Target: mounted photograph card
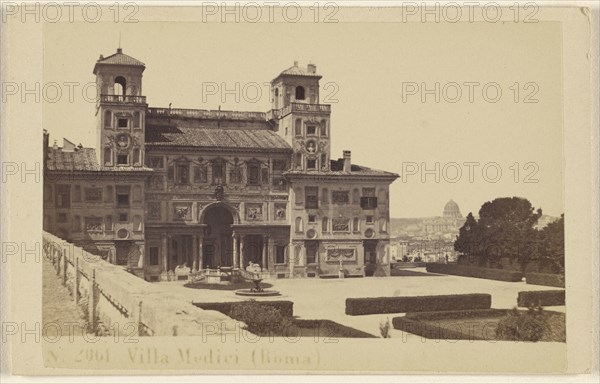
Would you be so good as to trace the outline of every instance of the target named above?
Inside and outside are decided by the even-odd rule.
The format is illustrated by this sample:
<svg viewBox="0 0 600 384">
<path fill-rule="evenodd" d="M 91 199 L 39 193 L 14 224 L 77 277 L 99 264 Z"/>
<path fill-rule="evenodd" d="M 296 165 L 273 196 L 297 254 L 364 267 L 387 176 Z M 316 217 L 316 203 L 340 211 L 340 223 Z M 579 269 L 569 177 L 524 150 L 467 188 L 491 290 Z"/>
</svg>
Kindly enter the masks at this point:
<svg viewBox="0 0 600 384">
<path fill-rule="evenodd" d="M 597 373 L 598 343 L 598 109 L 598 8 L 557 7 L 539 3 L 400 3 L 379 5 L 318 2 L 306 6 L 295 3 L 190 3 L 169 5 L 131 2 L 59 4 L 3 4 L 2 41 L 2 327 L 3 371 L 16 377 L 63 376 L 147 375 L 148 382 L 180 379 L 177 375 L 347 375 L 345 382 L 364 381 L 364 375 L 393 375 L 396 381 L 412 381 L 416 373 L 444 383 L 456 374 L 553 375 Z"/>
</svg>

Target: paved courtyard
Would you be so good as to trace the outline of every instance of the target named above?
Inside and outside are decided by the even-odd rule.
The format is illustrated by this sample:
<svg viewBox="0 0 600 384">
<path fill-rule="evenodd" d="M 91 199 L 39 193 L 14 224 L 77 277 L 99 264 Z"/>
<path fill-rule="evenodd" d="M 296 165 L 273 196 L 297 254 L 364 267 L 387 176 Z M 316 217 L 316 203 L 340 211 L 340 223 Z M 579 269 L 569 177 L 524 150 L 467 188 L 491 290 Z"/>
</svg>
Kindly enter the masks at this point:
<svg viewBox="0 0 600 384">
<path fill-rule="evenodd" d="M 551 290 L 558 288 L 524 284 L 524 282 L 506 282 L 448 275 L 442 275 L 427 273 L 424 268 L 414 268 L 404 272 L 406 276 L 356 278 L 344 279 L 321 279 L 317 278 L 307 279 L 273 279 L 263 281 L 273 285 L 272 289 L 280 291 L 281 296 L 266 298 L 257 298 L 256 301 L 287 300 L 294 302 L 294 315 L 302 319 L 327 319 L 379 336 L 379 323 L 401 314 L 392 314 L 349 316 L 345 314 L 345 298 L 435 295 L 481 293 L 492 294 L 492 308 L 511 308 L 516 306 L 518 291 Z M 191 302 L 208 302 L 241 301 L 248 298 L 235 295 L 234 291 L 230 291 L 187 288 L 183 286 L 184 282 L 161 282 L 157 284 Z M 565 312 L 563 307 L 548 307 L 547 309 Z M 392 337 L 400 337 L 400 331 L 392 330 Z"/>
</svg>

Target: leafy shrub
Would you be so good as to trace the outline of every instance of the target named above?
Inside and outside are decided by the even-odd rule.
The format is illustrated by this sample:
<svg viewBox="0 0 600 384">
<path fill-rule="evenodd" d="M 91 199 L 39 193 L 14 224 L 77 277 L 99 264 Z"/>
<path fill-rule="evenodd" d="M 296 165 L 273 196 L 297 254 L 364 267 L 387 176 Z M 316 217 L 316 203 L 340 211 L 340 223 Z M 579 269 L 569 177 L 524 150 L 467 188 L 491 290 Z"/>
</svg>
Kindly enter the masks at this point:
<svg viewBox="0 0 600 384">
<path fill-rule="evenodd" d="M 565 290 L 548 290 L 546 291 L 524 291 L 518 292 L 517 305 L 520 307 L 531 307 L 532 305 L 543 306 L 560 306 L 565 305 Z"/>
<path fill-rule="evenodd" d="M 279 333 L 286 327 L 292 324 L 288 317 L 284 317 L 278 309 L 273 306 L 254 301 L 246 301 L 248 302 L 236 303 L 232 307 L 230 317 L 243 322 L 247 325 L 249 331 L 259 335 L 271 332 L 275 333 Z"/>
<path fill-rule="evenodd" d="M 345 314 L 350 315 L 384 314 L 391 313 L 424 312 L 435 311 L 477 309 L 489 309 L 491 306 L 491 295 L 487 294 L 462 294 L 458 295 L 415 296 L 401 297 L 358 298 L 350 298 L 346 299 L 346 303 Z"/>
<path fill-rule="evenodd" d="M 541 340 L 545 332 L 548 327 L 547 318 L 544 314 L 542 307 L 536 306 L 531 306 L 527 312 L 519 312 L 516 307 L 504 318 L 499 322 L 496 332 L 497 338 L 502 340 L 529 341 L 535 342 Z"/>
<path fill-rule="evenodd" d="M 232 308 L 235 304 L 238 304 L 247 302 L 249 301 L 243 302 L 222 302 L 200 303 L 192 303 L 198 307 L 207 310 L 215 310 L 221 312 L 227 316 L 231 316 Z M 287 317 L 293 317 L 293 301 L 278 300 L 276 301 L 268 301 L 269 306 L 277 308 L 280 312 L 282 316 Z"/>
<path fill-rule="evenodd" d="M 529 284 L 548 286 L 556 287 L 565 288 L 565 282 L 564 275 L 554 274 L 532 273 L 528 273 L 525 275 L 526 283 Z"/>
<path fill-rule="evenodd" d="M 513 282 L 521 282 L 523 276 L 521 272 L 517 271 L 506 270 L 468 266 L 454 264 L 428 263 L 426 267 L 427 272 L 445 274 L 479 278 L 494 280 Z"/>
</svg>

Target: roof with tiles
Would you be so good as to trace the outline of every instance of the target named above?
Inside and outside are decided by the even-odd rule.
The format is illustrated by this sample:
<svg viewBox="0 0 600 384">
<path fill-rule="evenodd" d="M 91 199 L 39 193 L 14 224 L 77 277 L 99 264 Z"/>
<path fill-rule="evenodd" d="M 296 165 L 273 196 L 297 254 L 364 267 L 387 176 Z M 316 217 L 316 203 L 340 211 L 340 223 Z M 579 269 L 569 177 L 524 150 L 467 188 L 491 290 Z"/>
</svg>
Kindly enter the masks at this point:
<svg viewBox="0 0 600 384">
<path fill-rule="evenodd" d="M 320 78 L 323 76 L 316 74 L 316 68 L 313 64 L 309 64 L 313 69 L 312 73 L 308 68 L 303 68 L 298 65 L 298 62 L 294 62 L 293 66 L 281 72 L 278 77 L 283 76 L 294 76 L 313 77 Z"/>
<path fill-rule="evenodd" d="M 270 129 L 268 121 L 239 121 L 196 119 L 166 119 L 147 119 L 145 136 L 146 146 L 167 147 L 191 147 L 207 149 L 234 150 L 266 151 L 291 152 L 291 148 L 284 139 Z"/>
<path fill-rule="evenodd" d="M 96 65 L 94 68 L 94 74 L 96 71 L 96 66 L 100 64 L 102 65 L 106 64 L 111 65 L 121 65 L 136 66 L 145 67 L 144 63 L 130 56 L 123 53 L 121 48 L 118 48 L 116 53 L 106 57 L 100 56 L 96 63 Z"/>
<path fill-rule="evenodd" d="M 98 172 L 141 172 L 152 171 L 152 169 L 145 167 L 122 166 L 116 167 L 105 167 L 98 164 L 96 156 L 96 152 L 94 148 L 76 148 L 73 150 L 63 150 L 63 148 L 58 148 L 48 147 L 47 169 L 50 171 L 75 171 Z"/>
</svg>

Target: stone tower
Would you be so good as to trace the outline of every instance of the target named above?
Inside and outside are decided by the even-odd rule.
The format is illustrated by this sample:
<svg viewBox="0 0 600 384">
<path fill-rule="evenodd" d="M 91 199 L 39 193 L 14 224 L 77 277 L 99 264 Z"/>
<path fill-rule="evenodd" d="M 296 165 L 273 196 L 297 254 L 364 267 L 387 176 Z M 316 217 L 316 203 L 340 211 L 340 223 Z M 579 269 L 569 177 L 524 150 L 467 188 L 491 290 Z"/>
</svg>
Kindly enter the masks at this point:
<svg viewBox="0 0 600 384">
<path fill-rule="evenodd" d="M 101 166 L 108 167 L 143 167 L 144 161 L 144 137 L 145 115 L 147 106 L 145 96 L 142 96 L 142 75 L 145 69 L 144 63 L 123 53 L 122 49 L 118 48 L 116 53 L 107 57 L 100 56 L 95 65 L 93 72 L 96 76 L 97 87 L 99 91 L 96 114 L 98 123 L 97 157 Z"/>
<path fill-rule="evenodd" d="M 319 81 L 322 77 L 316 73 L 316 68 L 315 64 L 309 64 L 306 69 L 299 67 L 296 61 L 293 66 L 280 73 L 271 83 L 272 110 L 270 116 L 275 123 L 279 134 L 293 147 L 293 169 L 300 171 L 324 171 L 329 170 L 330 149 L 330 105 L 319 104 Z"/>
</svg>

